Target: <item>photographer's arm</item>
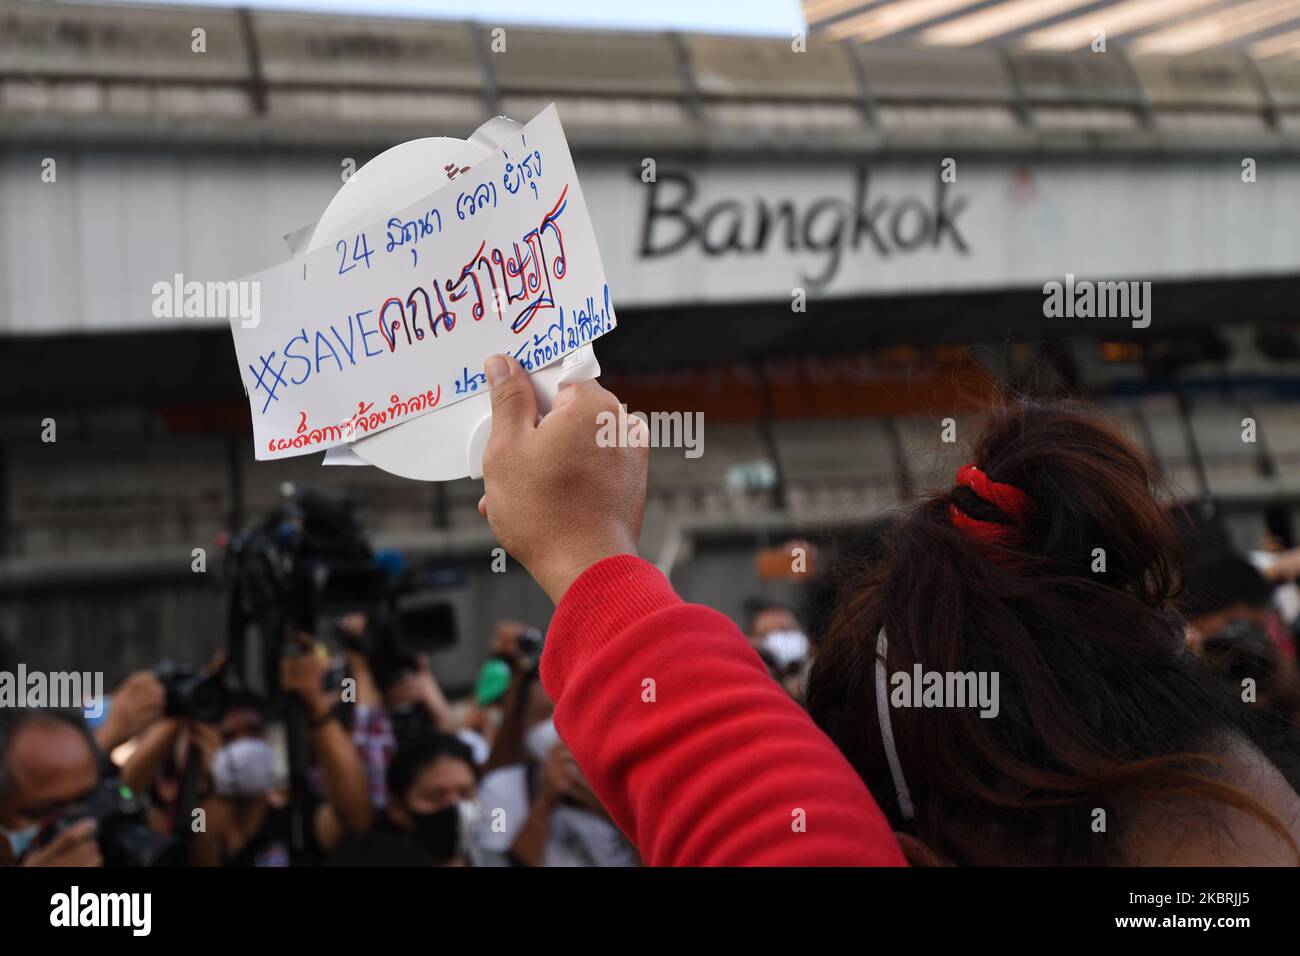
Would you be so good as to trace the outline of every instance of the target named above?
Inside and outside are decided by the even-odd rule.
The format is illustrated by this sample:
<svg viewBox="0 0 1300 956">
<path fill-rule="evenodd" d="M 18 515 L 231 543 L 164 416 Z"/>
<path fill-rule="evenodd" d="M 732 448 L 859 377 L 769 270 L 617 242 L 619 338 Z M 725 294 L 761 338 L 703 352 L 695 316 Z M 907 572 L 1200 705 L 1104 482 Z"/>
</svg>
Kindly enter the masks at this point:
<svg viewBox="0 0 1300 956">
<path fill-rule="evenodd" d="M 218 798 L 211 797 L 200 804 L 202 825 L 194 831 L 189 841 L 190 865 L 194 867 L 220 867 L 223 863 L 223 850 L 226 843 L 226 834 L 231 825 L 228 803 Z"/>
<path fill-rule="evenodd" d="M 501 545 L 521 562 L 558 605 L 546 641 L 541 670 L 546 689 L 557 703 L 555 723 L 600 801 L 650 865 L 902 865 L 905 861 L 882 813 L 849 763 L 801 709 L 770 679 L 759 658 L 730 619 L 705 607 L 684 604 L 658 570 L 634 556 L 645 501 L 647 447 L 601 447 L 596 435 L 618 411 L 617 398 L 593 381 L 563 388 L 540 425 L 531 383 L 517 363 L 505 359 L 505 375 L 489 361 L 494 426 L 484 461 L 486 495 L 480 505 Z"/>
<path fill-rule="evenodd" d="M 556 795 L 541 795 L 533 803 L 518 836 L 510 847 L 509 856 L 517 865 L 528 867 L 538 867 L 542 865 L 545 849 L 550 833 L 550 819 L 559 799 Z"/>
<path fill-rule="evenodd" d="M 370 827 L 372 812 L 362 760 L 348 733 L 337 720 L 329 720 L 312 731 L 311 740 L 313 751 L 322 770 L 327 803 L 317 813 L 316 832 L 319 843 L 328 851 L 336 847 L 345 835 L 363 832 Z"/>
<path fill-rule="evenodd" d="M 543 865 L 546 846 L 550 836 L 551 816 L 565 796 L 566 783 L 576 772 L 572 755 L 562 743 L 558 743 L 552 749 L 542 767 L 540 784 L 534 797 L 526 819 L 509 851 L 510 857 L 520 866 L 537 867 Z"/>
<path fill-rule="evenodd" d="M 155 675 L 149 671 L 138 671 L 128 676 L 114 691 L 108 711 L 103 722 L 94 732 L 96 742 L 104 753 L 110 753 L 114 748 L 135 736 L 163 715 L 166 698 L 165 690 Z"/>
<path fill-rule="evenodd" d="M 371 807 L 364 768 L 360 755 L 347 732 L 339 721 L 330 717 L 332 702 L 322 686 L 322 665 L 309 636 L 300 633 L 296 639 L 303 653 L 282 658 L 281 686 L 285 691 L 295 693 L 303 700 L 307 714 L 312 752 L 322 772 L 328 810 L 343 832 L 352 833 L 364 832 L 371 823 Z M 317 813 L 317 834 L 324 843 L 337 835 L 330 822 Z"/>
<path fill-rule="evenodd" d="M 354 702 L 360 707 L 383 707 L 383 696 L 376 684 L 366 654 L 357 647 L 362 640 L 366 630 L 367 622 L 366 615 L 359 613 L 352 613 L 344 617 L 339 623 L 340 628 L 350 640 L 351 646 L 345 647 L 344 654 L 349 676 L 355 681 L 355 693 Z"/>
<path fill-rule="evenodd" d="M 155 723 L 144 731 L 138 746 L 120 769 L 119 777 L 122 782 L 134 790 L 144 792 L 148 790 L 175 744 L 183 722 L 177 718 L 166 718 Z"/>
</svg>

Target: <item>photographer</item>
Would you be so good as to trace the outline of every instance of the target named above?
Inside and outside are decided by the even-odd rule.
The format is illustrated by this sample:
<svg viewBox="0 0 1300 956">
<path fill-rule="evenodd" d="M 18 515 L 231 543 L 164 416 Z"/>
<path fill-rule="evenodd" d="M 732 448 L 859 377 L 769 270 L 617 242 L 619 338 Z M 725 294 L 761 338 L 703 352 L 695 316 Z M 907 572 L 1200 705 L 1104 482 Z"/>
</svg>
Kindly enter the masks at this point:
<svg viewBox="0 0 1300 956">
<path fill-rule="evenodd" d="M 475 680 L 473 692 L 463 712 L 463 720 L 459 735 L 482 757 L 479 761 L 485 772 L 513 759 L 518 759 L 519 739 L 503 748 L 499 742 L 499 734 L 513 705 L 520 675 L 536 667 L 542 644 L 541 630 L 517 621 L 497 621 L 488 657 L 481 666 Z"/>
<path fill-rule="evenodd" d="M 377 677 L 372 664 L 372 641 L 368 639 L 369 622 L 364 614 L 354 613 L 340 619 L 338 628 L 345 641 L 343 654 L 346 676 L 354 681 L 350 712 L 350 735 L 363 763 L 371 806 L 378 812 L 386 806 L 388 797 L 386 773 L 401 737 L 432 730 L 450 733 L 456 728 L 451 708 L 423 655 L 414 654 L 400 667 L 394 667 L 391 662 L 380 661 L 382 673 Z"/>
<path fill-rule="evenodd" d="M 152 826 L 157 832 L 171 834 L 175 832 L 178 811 L 184 819 L 187 808 L 179 805 L 184 795 L 192 761 L 194 775 L 192 787 L 194 793 L 203 792 L 210 781 L 208 769 L 221 744 L 220 730 L 215 726 L 192 718 L 166 717 L 151 725 L 139 735 L 137 746 L 121 767 L 119 775 L 121 781 L 135 790 L 147 793 L 151 796 L 150 818 Z"/>
<path fill-rule="evenodd" d="M 59 833 L 43 846 L 38 841 L 49 823 L 96 789 L 101 777 L 100 754 L 79 716 L 56 710 L 22 709 L 0 712 L 0 866 L 99 867 L 104 862 L 96 837 L 96 820 L 81 819 Z"/>
<path fill-rule="evenodd" d="M 478 778 L 469 746 L 454 735 L 426 730 L 402 741 L 387 771 L 388 796 L 384 813 L 371 831 L 348 841 L 334 856 L 329 865 L 347 867 L 390 866 L 461 866 L 469 864 L 480 812 L 477 797 Z"/>
<path fill-rule="evenodd" d="M 491 814 L 500 813 L 505 827 L 481 830 L 479 841 L 487 864 L 530 866 L 636 866 L 639 861 L 634 850 L 608 817 L 566 745 L 559 739 L 553 720 L 554 705 L 546 695 L 534 664 L 521 672 L 507 697 L 507 709 L 493 753 L 493 769 L 485 775 L 481 788 L 481 801 Z"/>
<path fill-rule="evenodd" d="M 348 639 L 343 654 L 347 679 L 354 681 L 352 703 L 349 713 L 351 739 L 362 761 L 370 803 L 374 812 L 382 811 L 387 801 L 386 771 L 397 746 L 394 730 L 384 706 L 383 692 L 376 684 L 366 653 L 360 648 L 366 622 L 363 614 L 351 614 L 340 621 L 340 630 Z"/>
<path fill-rule="evenodd" d="M 202 806 L 207 827 L 195 835 L 191 851 L 194 865 L 288 866 L 289 819 L 288 794 L 273 778 L 273 754 L 266 739 L 264 715 L 252 699 L 236 699 L 221 720 L 222 745 L 210 766 L 214 792 Z M 362 832 L 370 825 L 371 813 L 363 764 L 348 735 L 332 712 L 332 703 L 323 685 L 324 666 L 310 636 L 300 633 L 294 639 L 299 652 L 282 658 L 280 681 L 281 690 L 300 698 L 306 710 L 312 754 L 322 773 L 325 800 L 315 807 L 312 819 L 315 848 L 327 853 L 349 834 Z"/>
</svg>

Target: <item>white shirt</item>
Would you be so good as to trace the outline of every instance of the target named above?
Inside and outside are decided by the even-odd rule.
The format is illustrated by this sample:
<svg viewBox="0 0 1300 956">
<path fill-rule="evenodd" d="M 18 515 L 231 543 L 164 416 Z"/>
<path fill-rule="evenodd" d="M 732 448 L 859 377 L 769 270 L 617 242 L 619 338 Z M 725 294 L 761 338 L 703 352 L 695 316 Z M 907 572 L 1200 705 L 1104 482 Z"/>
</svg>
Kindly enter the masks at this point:
<svg viewBox="0 0 1300 956">
<path fill-rule="evenodd" d="M 614 867 L 639 865 L 635 850 L 615 826 L 602 817 L 582 808 L 562 802 L 551 813 L 549 834 L 543 853 L 542 865 L 547 867 L 578 866 Z M 530 808 L 527 764 L 518 764 L 494 770 L 482 780 L 479 793 L 484 819 L 478 831 L 484 865 L 509 865 L 508 853 L 521 832 Z"/>
</svg>

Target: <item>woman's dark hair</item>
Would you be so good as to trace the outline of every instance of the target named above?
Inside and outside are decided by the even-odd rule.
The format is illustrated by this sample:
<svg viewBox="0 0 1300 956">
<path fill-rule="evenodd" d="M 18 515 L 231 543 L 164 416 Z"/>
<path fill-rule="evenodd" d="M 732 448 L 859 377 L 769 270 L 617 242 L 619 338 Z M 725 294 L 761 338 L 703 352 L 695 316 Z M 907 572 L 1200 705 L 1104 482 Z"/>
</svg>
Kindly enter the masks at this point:
<svg viewBox="0 0 1300 956">
<path fill-rule="evenodd" d="M 1019 401 L 997 406 L 975 447 L 973 461 L 994 482 L 1012 485 L 1030 498 L 1030 513 L 1020 534 L 990 544 L 954 527 L 952 506 L 976 522 L 1011 525 L 1008 514 L 964 485 L 923 499 L 886 535 L 884 549 L 845 586 L 829 634 L 813 665 L 807 697 L 809 712 L 852 762 L 897 829 L 906 829 L 958 862 L 1112 863 L 1120 860 L 1126 813 L 1114 811 L 1161 798 L 1206 798 L 1253 814 L 1291 842 L 1284 827 L 1252 797 L 1225 781 L 1219 759 L 1227 736 L 1248 733 L 1242 709 L 1185 643 L 1183 622 L 1174 610 L 1182 558 L 1177 530 L 1155 497 L 1156 475 L 1144 455 L 1119 431 L 1077 403 Z M 883 748 L 875 696 L 876 637 L 884 625 L 888 640 L 886 673 L 911 672 L 917 662 L 927 671 L 998 674 L 1000 712 L 987 720 L 975 708 L 888 708 L 893 738 L 916 811 L 913 823 L 903 820 Z M 1094 832 L 1094 811 L 1106 810 L 1106 832 Z"/>
<path fill-rule="evenodd" d="M 1269 607 L 1272 589 L 1262 574 L 1246 557 L 1222 549 L 1193 554 L 1187 563 L 1182 594 L 1179 601 L 1179 610 L 1190 620 L 1225 610 L 1239 604 L 1249 607 Z"/>
<path fill-rule="evenodd" d="M 389 793 L 401 796 L 405 794 L 422 770 L 443 757 L 463 761 L 478 776 L 471 748 L 457 736 L 437 731 L 428 731 L 416 734 L 400 743 L 386 771 L 386 785 Z"/>
</svg>

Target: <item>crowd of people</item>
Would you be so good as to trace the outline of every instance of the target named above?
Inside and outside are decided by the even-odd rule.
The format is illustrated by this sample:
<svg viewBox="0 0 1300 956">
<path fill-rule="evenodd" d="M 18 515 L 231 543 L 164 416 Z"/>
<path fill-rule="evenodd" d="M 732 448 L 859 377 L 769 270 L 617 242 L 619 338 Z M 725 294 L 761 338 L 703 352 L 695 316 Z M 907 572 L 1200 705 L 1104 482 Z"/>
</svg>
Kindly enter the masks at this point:
<svg viewBox="0 0 1300 956">
<path fill-rule="evenodd" d="M 305 715 L 310 756 L 302 839 L 295 842 L 293 802 L 284 745 L 283 708 L 253 692 L 223 692 L 218 712 L 209 719 L 174 712 L 165 677 L 150 669 L 131 674 L 112 694 L 102 719 L 91 728 L 74 710 L 8 710 L 0 722 L 0 865 L 94 866 L 129 858 L 135 863 L 205 866 L 591 866 L 639 864 L 636 852 L 609 819 L 553 727 L 552 704 L 537 679 L 541 634 L 520 622 L 500 621 L 472 692 L 462 700 L 448 700 L 424 657 L 414 656 L 415 667 L 384 688 L 377 684 L 360 639 L 369 622 L 353 613 L 338 623 L 359 638 L 334 655 L 308 634 L 296 634 L 295 651 L 282 659 L 279 687 Z M 92 797 L 107 781 L 134 794 L 141 812 L 134 828 L 157 835 L 156 842 L 120 829 L 108 840 L 101 831 L 122 808 L 92 809 Z M 169 847 L 166 856 L 147 852 L 152 845 Z M 208 671 L 221 671 L 220 656 Z"/>
<path fill-rule="evenodd" d="M 423 657 L 381 687 L 362 648 L 370 620 L 352 613 L 337 624 L 356 639 L 335 650 L 299 631 L 280 664 L 278 699 L 231 691 L 205 720 L 172 707 L 168 683 L 150 670 L 127 677 L 96 727 L 60 710 L 0 711 L 0 864 L 26 866 L 161 863 L 201 866 L 452 866 L 1188 864 L 1300 864 L 1300 680 L 1297 676 L 1300 552 L 1275 539 L 1250 556 L 1237 554 L 1164 493 L 1150 462 L 1116 429 L 1082 405 L 1017 400 L 998 406 L 951 489 L 912 503 L 864 546 L 818 554 L 802 605 L 753 600 L 741 625 L 707 607 L 685 604 L 658 570 L 635 556 L 646 486 L 646 446 L 595 448 L 595 421 L 618 400 L 594 381 L 564 388 L 540 423 L 530 382 L 516 362 L 500 358 L 488 364 L 494 414 L 480 510 L 501 542 L 558 605 L 546 635 L 520 622 L 500 622 L 470 695 L 450 701 Z M 301 718 L 308 750 L 304 780 L 286 776 L 285 699 Z M 982 712 L 943 693 L 967 678 L 990 681 L 998 699 Z M 936 696 L 898 692 L 907 679 L 934 672 Z M 580 510 L 555 507 L 574 486 L 585 489 Z"/>
</svg>

